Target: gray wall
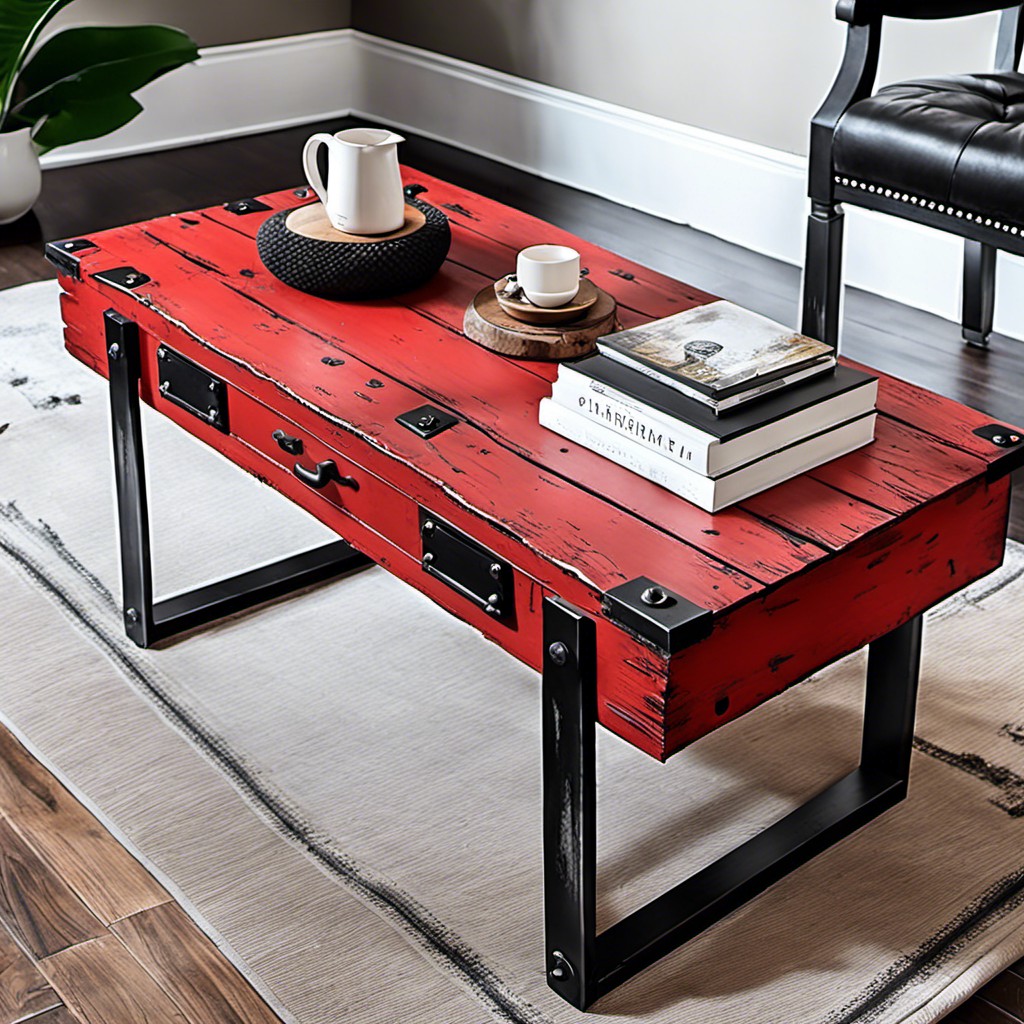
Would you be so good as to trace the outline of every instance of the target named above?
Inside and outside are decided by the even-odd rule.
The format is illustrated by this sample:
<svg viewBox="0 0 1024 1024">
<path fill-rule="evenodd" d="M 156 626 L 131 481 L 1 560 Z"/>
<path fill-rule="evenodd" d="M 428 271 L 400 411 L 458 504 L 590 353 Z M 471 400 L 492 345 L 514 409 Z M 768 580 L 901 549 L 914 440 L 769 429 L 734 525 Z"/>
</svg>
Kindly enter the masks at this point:
<svg viewBox="0 0 1024 1024">
<path fill-rule="evenodd" d="M 148 22 L 169 24 L 187 31 L 203 46 L 270 38 L 349 26 L 351 22 L 351 0 L 255 0 L 137 0 L 129 5 L 122 0 L 78 0 L 58 16 L 53 25 L 59 27 L 86 22 L 138 24 Z"/>
<path fill-rule="evenodd" d="M 796 153 L 806 152 L 807 122 L 830 85 L 842 55 L 844 27 L 834 19 L 832 0 L 582 0 L 433 0 L 425 17 L 423 0 L 353 0 L 353 25 L 362 30 L 694 126 Z M 985 70 L 993 57 L 995 14 L 941 23 L 886 22 L 880 79 L 887 82 L 920 74 Z"/>
</svg>

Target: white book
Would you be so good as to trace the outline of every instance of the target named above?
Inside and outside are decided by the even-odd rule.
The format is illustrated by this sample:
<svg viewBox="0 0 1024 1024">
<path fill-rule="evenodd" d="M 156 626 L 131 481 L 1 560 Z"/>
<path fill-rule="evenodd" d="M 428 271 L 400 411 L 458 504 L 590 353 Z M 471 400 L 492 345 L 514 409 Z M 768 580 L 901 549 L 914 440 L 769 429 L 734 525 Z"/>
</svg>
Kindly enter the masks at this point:
<svg viewBox="0 0 1024 1024">
<path fill-rule="evenodd" d="M 843 369 L 837 377 L 805 392 L 805 406 L 781 413 L 771 407 L 764 407 L 763 423 L 751 416 L 733 419 L 704 420 L 705 428 L 656 408 L 625 392 L 574 370 L 571 363 L 561 365 L 550 396 L 554 402 L 697 473 L 717 477 L 786 446 L 846 422 L 873 410 L 877 399 L 877 379 Z"/>
<path fill-rule="evenodd" d="M 791 445 L 717 478 L 704 476 L 657 452 L 642 446 L 605 427 L 546 398 L 540 402 L 539 418 L 542 425 L 663 487 L 710 512 L 715 512 L 858 448 L 873 440 L 876 413 L 870 412 L 815 436 Z"/>
</svg>

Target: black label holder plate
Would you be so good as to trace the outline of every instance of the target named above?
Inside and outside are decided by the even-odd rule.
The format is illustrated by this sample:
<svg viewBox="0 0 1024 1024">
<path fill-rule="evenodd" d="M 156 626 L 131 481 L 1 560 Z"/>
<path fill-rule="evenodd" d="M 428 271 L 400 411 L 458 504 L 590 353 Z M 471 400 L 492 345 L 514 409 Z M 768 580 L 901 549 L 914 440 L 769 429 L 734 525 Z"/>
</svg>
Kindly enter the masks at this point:
<svg viewBox="0 0 1024 1024">
<path fill-rule="evenodd" d="M 227 397 L 227 386 L 224 382 L 189 359 L 176 352 L 165 344 L 161 344 L 157 350 L 159 390 L 161 396 L 206 423 L 225 433 L 229 432 Z"/>
<path fill-rule="evenodd" d="M 514 615 L 514 574 L 511 565 L 453 526 L 421 507 L 419 513 L 423 569 L 472 602 L 496 619 L 507 620 Z"/>
</svg>

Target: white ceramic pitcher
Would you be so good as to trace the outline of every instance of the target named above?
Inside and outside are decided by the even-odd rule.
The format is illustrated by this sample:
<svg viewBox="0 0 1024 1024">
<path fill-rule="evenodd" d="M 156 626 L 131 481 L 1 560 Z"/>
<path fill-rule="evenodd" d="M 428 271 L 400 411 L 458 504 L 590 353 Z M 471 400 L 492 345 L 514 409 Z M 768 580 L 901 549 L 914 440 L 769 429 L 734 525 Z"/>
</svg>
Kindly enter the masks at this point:
<svg viewBox="0 0 1024 1024">
<path fill-rule="evenodd" d="M 333 226 L 341 232 L 363 235 L 385 234 L 400 229 L 404 223 L 405 201 L 397 155 L 397 144 L 405 139 L 391 131 L 367 128 L 353 128 L 334 134 L 316 133 L 307 140 L 303 153 L 303 163 L 307 180 L 322 202 Z M 317 164 L 317 153 L 321 145 L 328 146 L 328 184 L 324 185 Z"/>
</svg>

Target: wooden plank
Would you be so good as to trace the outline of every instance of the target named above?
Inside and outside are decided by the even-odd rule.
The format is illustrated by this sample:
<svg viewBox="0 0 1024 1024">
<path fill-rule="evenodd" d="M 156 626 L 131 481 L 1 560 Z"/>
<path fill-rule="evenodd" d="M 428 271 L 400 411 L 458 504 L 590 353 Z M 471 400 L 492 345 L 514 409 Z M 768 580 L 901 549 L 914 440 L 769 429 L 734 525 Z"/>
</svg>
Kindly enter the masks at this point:
<svg viewBox="0 0 1024 1024">
<path fill-rule="evenodd" d="M 70 887 L 98 919 L 107 924 L 137 911 L 171 899 L 162 887 L 36 759 L 30 755 L 8 730 L 0 729 L 0 805 L 17 830 L 45 860 L 50 869 Z"/>
<path fill-rule="evenodd" d="M 107 933 L 98 938 L 69 948 L 41 960 L 40 967 L 69 1009 L 85 1024 L 201 1024 L 198 1019 L 191 1022 L 180 1009 L 114 935 Z"/>
<path fill-rule="evenodd" d="M 1006 455 L 1007 451 L 974 433 L 977 428 L 997 423 L 1009 426 L 1016 426 L 937 394 L 849 360 L 844 360 L 847 364 L 879 376 L 880 382 L 879 408 L 889 416 L 908 423 L 946 444 L 956 447 L 986 462 L 994 462 Z"/>
<path fill-rule="evenodd" d="M 899 421 L 880 415 L 877 420 L 875 441 L 866 447 L 811 471 L 810 476 L 860 500 L 897 514 L 903 514 L 985 472 L 985 464 L 977 457 L 942 444 L 929 435 Z"/>
<path fill-rule="evenodd" d="M 943 1020 L 949 1024 L 1021 1024 L 1021 1017 L 1010 1013 L 988 1001 L 979 993 L 969 999 L 954 1010 Z"/>
<path fill-rule="evenodd" d="M 142 293 L 147 302 L 128 307 L 131 316 L 152 336 L 174 341 L 173 346 L 271 406 L 283 409 L 314 436 L 321 436 L 345 456 L 421 501 L 452 494 L 471 515 L 499 526 L 547 564 L 526 570 L 540 579 L 561 579 L 569 571 L 600 591 L 647 572 L 651 565 L 666 566 L 664 584 L 706 607 L 718 609 L 758 589 L 757 580 L 688 542 L 679 543 L 678 536 L 616 506 L 577 481 L 584 467 L 563 455 L 564 473 L 552 472 L 502 445 L 491 433 L 464 421 L 426 442 L 396 422 L 396 416 L 437 397 L 437 388 L 412 392 L 400 379 L 348 357 L 343 365 L 325 368 L 321 358 L 340 355 L 338 348 L 283 321 L 273 321 L 270 345 L 267 330 L 240 330 L 247 308 L 207 274 L 164 288 L 158 279 Z M 507 404 L 510 417 L 528 425 L 545 447 L 570 452 L 557 436 L 540 427 L 532 413 L 514 404 L 499 369 L 503 359 L 469 346 L 494 361 L 490 380 L 452 375 L 447 405 L 478 407 L 496 425 L 501 417 L 491 403 Z M 746 555 L 749 562 L 794 558 L 802 565 L 815 550 L 752 522 L 751 532 L 766 542 Z M 653 507 L 685 524 L 693 518 L 717 528 L 719 521 L 649 483 Z M 156 363 L 153 346 L 147 357 L 145 396 L 163 413 L 172 407 L 154 387 Z M 79 298 L 90 317 L 100 317 L 114 296 L 83 291 Z M 375 325 L 375 338 L 397 350 L 400 339 L 388 331 L 402 329 L 389 320 Z M 647 491 L 633 473 L 623 470 L 611 478 L 634 495 Z M 116 259 L 137 256 L 134 246 L 125 243 L 107 256 Z M 586 452 L 593 473 L 605 474 L 608 461 Z M 423 376 L 423 361 L 410 346 L 404 357 Z M 202 343 L 173 327 L 177 321 L 204 339 Z M 193 422 L 190 428 L 200 436 L 217 433 Z M 429 323 L 418 317 L 417 331 L 431 330 Z M 380 379 L 384 387 L 367 387 L 370 379 Z M 94 346 L 103 344 L 101 337 L 88 336 Z M 290 390 L 302 401 L 288 399 Z"/>
<path fill-rule="evenodd" d="M 82 1024 L 81 1018 L 77 1017 L 64 1004 L 57 1007 L 25 1022 L 22 1024 Z"/>
<path fill-rule="evenodd" d="M 622 304 L 651 318 L 666 316 L 714 299 L 712 295 L 607 250 L 545 221 L 410 167 L 402 167 L 404 183 L 422 183 L 429 189 L 421 198 L 445 211 L 451 224 L 455 259 L 495 279 L 512 270 L 518 250 L 539 241 L 569 245 L 581 253 L 581 260 L 595 284 L 614 295 Z M 278 210 L 308 203 L 310 199 L 297 197 L 292 190 L 283 190 L 258 197 L 273 208 L 266 213 L 239 217 L 218 206 L 200 212 L 237 232 L 254 237 L 262 220 Z"/>
<path fill-rule="evenodd" d="M 178 1005 L 190 1020 L 198 1022 L 215 1021 L 219 1024 L 280 1024 L 279 1020 L 249 984 L 177 904 L 170 903 L 142 912 L 115 924 L 112 929 L 132 954 Z"/>
<path fill-rule="evenodd" d="M 276 380 L 285 381 L 304 399 L 328 409 L 346 404 L 345 416 L 376 417 L 372 405 L 390 399 L 417 404 L 429 399 L 455 411 L 487 433 L 477 445 L 503 468 L 511 464 L 498 450 L 500 446 L 633 514 L 761 582 L 772 581 L 821 557 L 824 551 L 737 509 L 714 517 L 651 483 L 541 427 L 536 417 L 540 399 L 550 393 L 550 384 L 523 370 L 519 362 L 503 359 L 443 329 L 452 317 L 450 291 L 458 290 L 460 311 L 478 284 L 441 275 L 431 286 L 435 299 L 410 298 L 410 303 L 433 310 L 430 318 L 384 304 L 340 304 L 308 297 L 278 285 L 262 268 L 229 283 L 195 274 L 186 266 L 175 269 L 188 279 L 189 300 L 181 298 L 182 288 L 156 282 L 151 293 L 170 318 L 182 321 L 203 338 L 230 347 L 231 354 Z M 192 251 L 219 269 L 244 265 L 249 244 L 240 236 L 199 226 L 190 229 Z M 139 265 L 164 257 L 143 240 L 105 237 L 101 241 L 110 258 Z M 458 470 L 444 469 L 447 487 L 463 490 L 479 461 L 474 452 L 452 452 L 451 462 Z M 274 356 L 281 350 L 306 367 L 315 367 L 324 354 L 348 356 L 351 363 L 325 374 L 320 368 L 299 373 Z M 272 307 L 286 321 L 274 320 L 270 325 L 278 341 L 272 352 L 266 352 L 266 310 L 247 306 L 235 291 Z M 389 448 L 406 453 L 411 464 L 423 463 L 422 445 L 411 444 L 388 428 Z M 366 391 L 365 381 L 375 376 L 391 385 L 390 396 Z M 153 237 L 176 239 L 174 223 L 146 228 Z M 215 338 L 223 322 L 247 325 L 229 338 Z M 344 395 L 357 391 L 371 402 L 353 408 Z M 454 439 L 448 431 L 437 440 L 450 447 Z M 401 387 L 416 389 L 420 396 L 405 395 Z M 578 505 L 575 522 L 588 519 Z M 329 392 L 316 377 L 331 381 Z"/>
<path fill-rule="evenodd" d="M 8 930 L 0 924 L 0 1024 L 14 1024 L 49 1009 L 60 1005 L 60 1000 L 42 975 L 18 945 Z"/>
<path fill-rule="evenodd" d="M 857 540 L 834 559 L 811 568 L 784 586 L 768 589 L 717 620 L 711 636 L 673 659 L 666 708 L 666 757 L 846 653 L 851 653 L 998 566 L 1003 558 L 1009 482 L 1006 478 L 991 485 L 975 480 L 880 531 Z"/>
<path fill-rule="evenodd" d="M 1012 967 L 999 975 L 980 990 L 979 995 L 991 1004 L 1016 1018 L 1024 1018 L 1024 977 Z"/>
<path fill-rule="evenodd" d="M 37 957 L 42 957 L 104 933 L 104 928 L 72 891 L 11 826 L 7 819 L 0 817 L 0 917 L 22 945 Z"/>
</svg>

